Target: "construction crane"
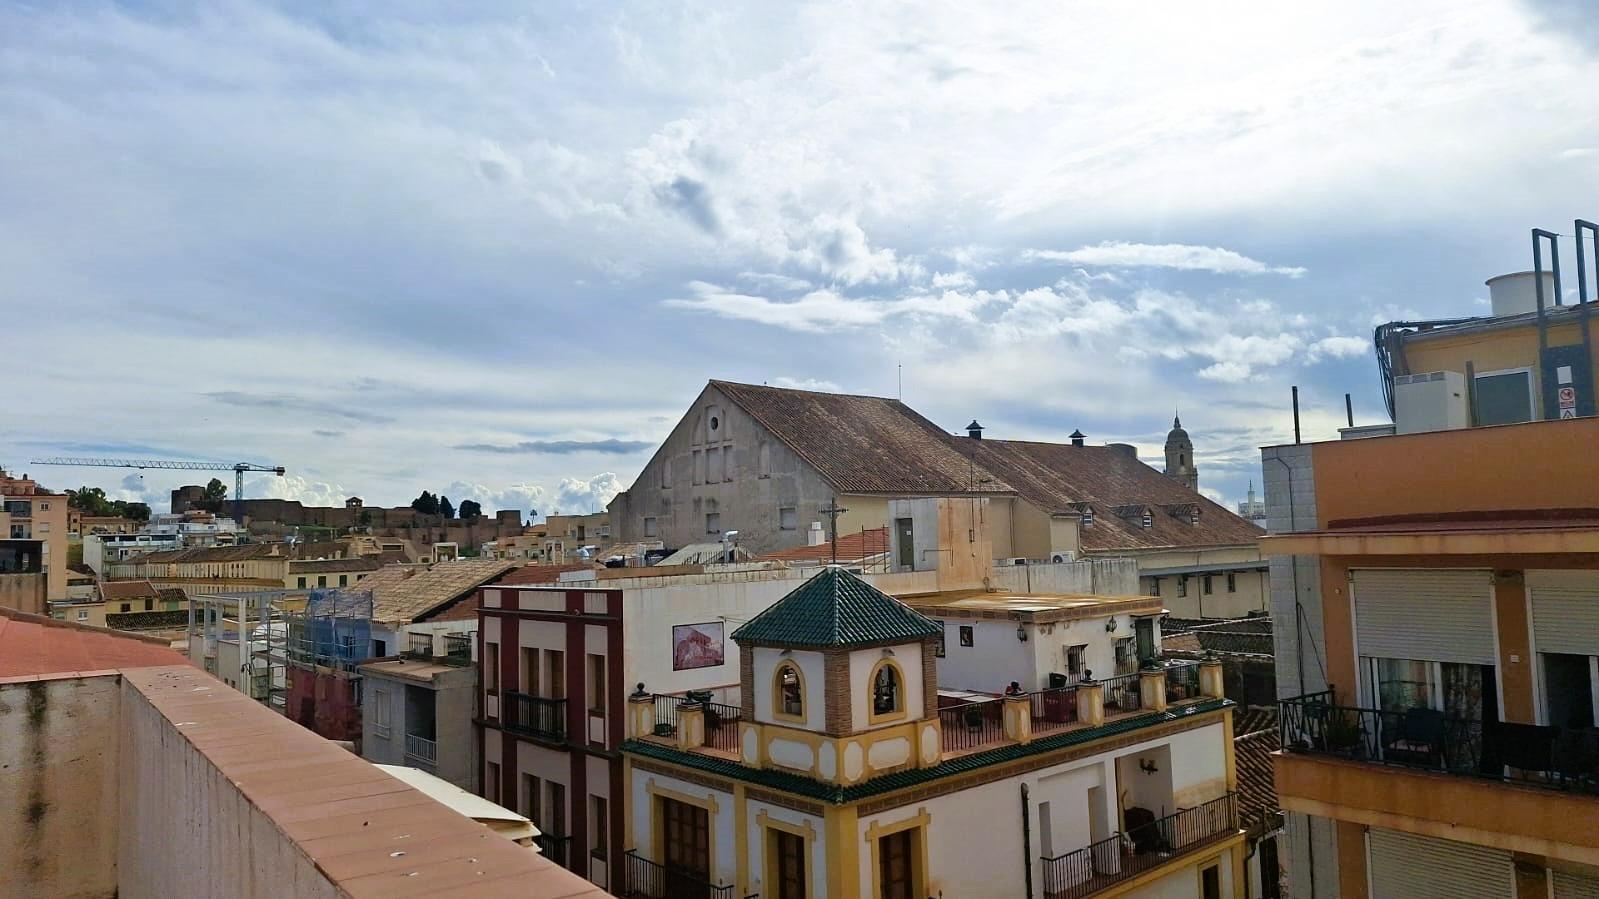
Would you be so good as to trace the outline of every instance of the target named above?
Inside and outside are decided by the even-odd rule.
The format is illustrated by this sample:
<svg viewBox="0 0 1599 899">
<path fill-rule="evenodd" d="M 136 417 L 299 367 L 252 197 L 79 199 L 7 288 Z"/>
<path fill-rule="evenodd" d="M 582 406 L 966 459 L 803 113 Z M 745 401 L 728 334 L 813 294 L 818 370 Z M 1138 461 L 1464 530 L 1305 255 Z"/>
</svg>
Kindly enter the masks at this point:
<svg viewBox="0 0 1599 899">
<path fill-rule="evenodd" d="M 210 471 L 233 471 L 235 475 L 235 486 L 233 498 L 235 520 L 239 527 L 244 527 L 243 505 L 243 485 L 245 472 L 269 472 L 281 477 L 285 475 L 285 467 L 243 462 L 232 463 L 199 461 L 149 460 L 132 460 L 97 458 L 53 457 L 33 460 L 29 464 L 89 467 Z"/>
</svg>

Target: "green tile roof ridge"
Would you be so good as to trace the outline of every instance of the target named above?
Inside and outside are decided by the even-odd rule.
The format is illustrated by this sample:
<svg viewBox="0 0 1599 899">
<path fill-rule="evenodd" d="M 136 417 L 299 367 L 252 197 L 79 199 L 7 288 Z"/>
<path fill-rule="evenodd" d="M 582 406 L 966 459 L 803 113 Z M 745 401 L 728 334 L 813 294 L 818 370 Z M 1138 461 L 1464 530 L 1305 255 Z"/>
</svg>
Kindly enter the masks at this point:
<svg viewBox="0 0 1599 899">
<path fill-rule="evenodd" d="M 734 632 L 734 641 L 770 646 L 801 647 L 851 647 L 920 640 L 941 633 L 941 627 L 935 622 L 844 569 L 830 566 L 824 569 Z"/>
<path fill-rule="evenodd" d="M 876 777 L 859 784 L 842 786 L 825 783 L 803 775 L 778 770 L 750 768 L 739 762 L 695 752 L 687 752 L 653 742 L 630 739 L 620 746 L 622 751 L 657 759 L 834 804 L 847 804 L 946 777 L 1148 727 L 1235 705 L 1230 699 L 1210 699 L 1159 712 L 1122 719 L 1097 727 L 1073 730 L 1036 739 L 1026 744 L 1014 743 L 960 756 L 928 768 L 913 768 Z"/>
</svg>

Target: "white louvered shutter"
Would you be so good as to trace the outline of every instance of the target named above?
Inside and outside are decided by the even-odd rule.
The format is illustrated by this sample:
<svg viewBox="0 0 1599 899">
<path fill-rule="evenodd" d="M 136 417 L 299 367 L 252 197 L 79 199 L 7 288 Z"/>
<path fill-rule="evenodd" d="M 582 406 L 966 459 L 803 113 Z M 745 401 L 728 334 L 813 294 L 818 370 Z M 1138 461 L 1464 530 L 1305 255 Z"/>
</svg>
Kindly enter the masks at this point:
<svg viewBox="0 0 1599 899">
<path fill-rule="evenodd" d="M 1393 570 L 1363 569 L 1352 571 L 1355 603 L 1358 649 L 1360 656 L 1495 665 L 1491 572 L 1478 570 Z"/>
<path fill-rule="evenodd" d="M 1537 651 L 1581 655 L 1599 655 L 1599 571 L 1527 571 L 1526 582 L 1531 595 L 1534 638 Z"/>
<path fill-rule="evenodd" d="M 1373 828 L 1368 834 L 1370 857 L 1370 876 L 1374 899 L 1513 899 L 1515 892 L 1513 863 L 1509 852 L 1452 841 L 1418 836 Z"/>
</svg>

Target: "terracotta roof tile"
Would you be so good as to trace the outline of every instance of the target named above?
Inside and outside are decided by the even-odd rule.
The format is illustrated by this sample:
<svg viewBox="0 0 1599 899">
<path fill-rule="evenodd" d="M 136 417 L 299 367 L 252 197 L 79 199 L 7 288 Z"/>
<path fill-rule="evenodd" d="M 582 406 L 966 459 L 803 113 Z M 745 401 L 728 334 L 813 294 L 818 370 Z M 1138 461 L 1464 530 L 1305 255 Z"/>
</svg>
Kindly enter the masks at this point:
<svg viewBox="0 0 1599 899">
<path fill-rule="evenodd" d="M 99 672 L 129 668 L 187 665 L 188 659 L 169 647 L 166 641 L 0 608 L 0 678 L 61 675 L 76 672 Z"/>
<path fill-rule="evenodd" d="M 889 552 L 887 527 L 885 527 L 841 534 L 837 541 L 836 557 L 840 563 L 858 563 Z M 784 561 L 794 563 L 828 563 L 835 557 L 832 541 L 828 541 L 818 545 L 795 547 L 758 556 L 760 560 Z"/>
<path fill-rule="evenodd" d="M 1234 738 L 1234 752 L 1238 783 L 1240 814 L 1246 827 L 1256 827 L 1281 809 L 1275 787 L 1272 754 L 1280 748 L 1279 730 L 1273 728 Z"/>
<path fill-rule="evenodd" d="M 364 578 L 355 589 L 370 592 L 373 598 L 372 621 L 414 621 L 475 592 L 479 586 L 492 581 L 517 566 L 516 562 L 472 559 L 446 561 L 427 565 L 387 565 Z"/>
<path fill-rule="evenodd" d="M 128 581 L 111 581 L 101 582 L 100 591 L 102 598 L 109 600 L 126 600 L 148 598 L 156 598 L 160 595 L 156 588 L 147 580 L 132 580 Z"/>
</svg>

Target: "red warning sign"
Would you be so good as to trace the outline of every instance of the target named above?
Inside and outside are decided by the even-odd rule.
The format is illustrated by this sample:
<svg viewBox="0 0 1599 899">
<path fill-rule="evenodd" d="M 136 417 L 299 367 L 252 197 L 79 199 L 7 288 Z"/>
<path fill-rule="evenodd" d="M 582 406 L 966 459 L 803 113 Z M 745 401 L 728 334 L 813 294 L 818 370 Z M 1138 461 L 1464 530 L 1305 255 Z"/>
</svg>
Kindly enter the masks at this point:
<svg viewBox="0 0 1599 899">
<path fill-rule="evenodd" d="M 1576 403 L 1575 388 L 1568 386 L 1558 388 L 1558 404 L 1561 409 L 1574 408 Z"/>
</svg>

